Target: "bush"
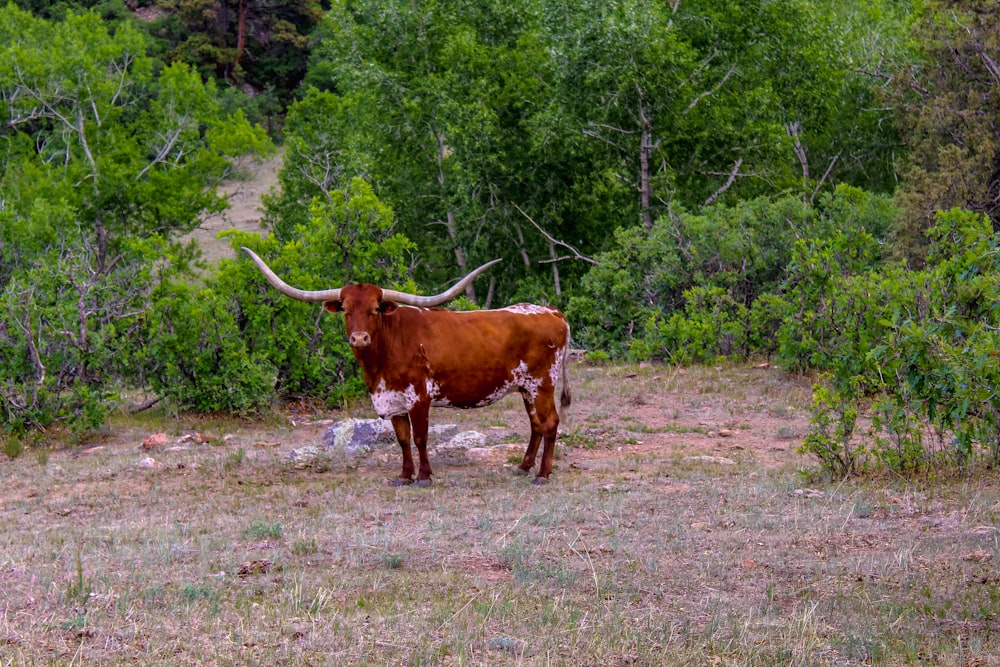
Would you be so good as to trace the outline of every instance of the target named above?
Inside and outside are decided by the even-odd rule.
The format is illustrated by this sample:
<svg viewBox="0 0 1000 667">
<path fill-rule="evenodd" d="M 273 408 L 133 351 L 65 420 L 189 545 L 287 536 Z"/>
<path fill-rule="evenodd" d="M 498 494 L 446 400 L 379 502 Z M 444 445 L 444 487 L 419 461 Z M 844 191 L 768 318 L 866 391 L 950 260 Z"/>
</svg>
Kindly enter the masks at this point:
<svg viewBox="0 0 1000 667">
<path fill-rule="evenodd" d="M 616 231 L 613 248 L 598 257 L 598 264 L 585 275 L 581 291 L 571 297 L 566 313 L 574 324 L 574 337 L 588 348 L 604 348 L 613 354 L 628 352 L 641 358 L 658 356 L 693 359 L 775 352 L 778 323 L 789 314 L 798 314 L 806 325 L 818 302 L 827 298 L 832 278 L 857 274 L 882 264 L 884 239 L 896 214 L 891 199 L 842 185 L 810 207 L 797 197 L 762 198 L 729 206 L 713 205 L 696 214 L 682 211 L 660 217 L 648 234 L 640 227 Z M 809 367 L 808 351 L 788 350 L 792 366 Z M 695 347 L 689 354 L 679 348 L 686 344 Z M 711 316 L 700 311 L 702 304 L 712 311 Z M 809 338 L 802 338 L 802 348 L 808 349 Z M 707 340 L 713 333 L 722 337 L 717 341 Z"/>
<path fill-rule="evenodd" d="M 802 350 L 811 350 L 810 363 L 833 369 L 831 388 L 817 389 L 813 433 L 807 438 L 806 449 L 819 457 L 822 464 L 849 473 L 857 457 L 840 432 L 831 435 L 830 425 L 838 422 L 825 414 L 858 412 L 873 395 L 870 451 L 883 465 L 903 473 L 943 466 L 960 468 L 983 456 L 993 466 L 1000 464 L 1000 401 L 995 388 L 1000 385 L 1000 285 L 1000 238 L 987 218 L 965 211 L 941 212 L 930 234 L 932 245 L 926 272 L 888 271 L 884 276 L 873 272 L 828 281 L 828 296 L 809 302 L 827 305 L 822 318 L 794 321 L 788 328 L 815 336 L 807 341 L 804 334 L 797 338 Z"/>
<path fill-rule="evenodd" d="M 276 369 L 264 355 L 251 353 L 237 324 L 232 294 L 223 295 L 209 287 L 200 289 L 181 282 L 166 282 L 159 286 L 153 296 L 153 307 L 148 318 L 147 376 L 155 392 L 171 401 L 175 409 L 205 412 L 226 411 L 243 416 L 263 412 L 275 398 Z"/>
</svg>

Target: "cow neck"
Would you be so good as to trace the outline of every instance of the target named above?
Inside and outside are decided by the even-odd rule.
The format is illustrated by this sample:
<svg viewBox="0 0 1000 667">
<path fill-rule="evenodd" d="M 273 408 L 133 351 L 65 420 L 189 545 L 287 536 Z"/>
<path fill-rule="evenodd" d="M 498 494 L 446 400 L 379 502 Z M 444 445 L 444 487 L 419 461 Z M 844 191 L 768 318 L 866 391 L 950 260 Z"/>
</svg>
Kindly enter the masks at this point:
<svg viewBox="0 0 1000 667">
<path fill-rule="evenodd" d="M 392 374 L 399 371 L 399 364 L 398 351 L 394 357 L 393 349 L 399 347 L 391 341 L 398 341 L 401 336 L 405 336 L 405 328 L 399 326 L 396 320 L 399 314 L 399 310 L 393 315 L 379 315 L 377 330 L 371 332 L 371 344 L 365 349 L 352 348 L 356 358 L 362 369 L 364 378 L 369 391 L 374 391 L 383 379 L 390 383 Z M 400 310 L 409 307 L 401 306 Z"/>
</svg>

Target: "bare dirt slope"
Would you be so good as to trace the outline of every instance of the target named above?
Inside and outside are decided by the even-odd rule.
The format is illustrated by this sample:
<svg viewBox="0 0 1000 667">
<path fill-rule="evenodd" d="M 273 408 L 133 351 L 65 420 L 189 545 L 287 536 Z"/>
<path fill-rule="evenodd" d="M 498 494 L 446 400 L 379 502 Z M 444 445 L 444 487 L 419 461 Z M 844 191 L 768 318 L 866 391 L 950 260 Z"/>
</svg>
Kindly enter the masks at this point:
<svg viewBox="0 0 1000 667">
<path fill-rule="evenodd" d="M 256 231 L 265 234 L 259 223 L 263 214 L 261 200 L 262 195 L 272 193 L 278 186 L 278 173 L 283 163 L 284 151 L 279 150 L 275 155 L 262 161 L 246 160 L 237 171 L 237 177 L 223 183 L 219 190 L 228 197 L 230 208 L 218 214 L 208 216 L 202 221 L 201 225 L 188 236 L 197 240 L 207 261 L 214 262 L 223 257 L 231 257 L 232 251 L 228 242 L 217 238 L 220 231 L 234 228 L 245 231 Z"/>
</svg>

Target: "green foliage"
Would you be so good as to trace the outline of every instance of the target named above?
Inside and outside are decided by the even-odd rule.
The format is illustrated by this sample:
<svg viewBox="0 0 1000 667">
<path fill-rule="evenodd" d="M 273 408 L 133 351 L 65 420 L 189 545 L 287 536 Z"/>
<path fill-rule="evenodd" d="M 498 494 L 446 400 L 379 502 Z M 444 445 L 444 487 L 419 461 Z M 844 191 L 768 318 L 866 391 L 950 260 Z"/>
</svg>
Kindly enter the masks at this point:
<svg viewBox="0 0 1000 667">
<path fill-rule="evenodd" d="M 712 362 L 719 358 L 738 356 L 746 358 L 750 351 L 750 337 L 748 311 L 743 304 L 735 300 L 720 286 L 706 287 L 693 287 L 685 291 L 683 296 L 685 304 L 683 311 L 674 313 L 664 320 L 654 317 L 645 326 L 644 340 L 633 342 L 631 353 L 638 359 L 665 358 L 676 364 L 689 364 L 695 362 Z"/>
<path fill-rule="evenodd" d="M 1000 380 L 1000 238 L 986 217 L 960 209 L 940 214 L 928 234 L 931 240 L 930 265 L 924 272 L 871 271 L 843 277 L 826 270 L 818 282 L 826 292 L 822 315 L 795 324 L 799 332 L 814 331 L 814 339 L 799 338 L 803 348 L 815 351 L 808 364 L 832 370 L 830 386 L 817 390 L 814 431 L 807 440 L 808 450 L 818 456 L 823 464 L 845 473 L 852 471 L 856 451 L 846 438 L 831 434 L 829 413 L 845 415 L 868 407 L 868 395 L 876 396 L 870 406 L 872 418 L 870 453 L 885 465 L 900 472 L 926 470 L 937 466 L 960 467 L 984 457 L 993 465 L 1000 463 L 1000 401 L 994 391 Z"/>
<path fill-rule="evenodd" d="M 858 441 L 855 432 L 857 423 L 858 409 L 853 396 L 846 396 L 820 383 L 814 387 L 813 401 L 810 433 L 804 439 L 799 451 L 814 455 L 819 459 L 821 466 L 837 477 L 843 478 L 859 471 L 865 460 L 866 450 L 863 444 Z"/>
<path fill-rule="evenodd" d="M 760 196 L 812 202 L 839 181 L 885 191 L 893 187 L 893 128 L 875 97 L 883 79 L 860 74 L 867 67 L 874 71 L 904 26 L 881 9 L 896 3 L 876 2 L 868 9 L 836 8 L 811 0 L 749 1 L 669 3 L 542 0 L 413 3 L 402 0 L 335 1 L 318 31 L 307 83 L 341 101 L 321 102 L 329 111 L 328 137 L 307 147 L 340 178 L 362 174 L 398 213 L 402 231 L 421 247 L 421 282 L 440 284 L 482 261 L 504 256 L 509 261 L 493 288 L 501 303 L 516 298 L 562 303 L 578 297 L 577 309 L 587 314 L 590 338 L 601 338 L 600 326 L 622 351 L 628 335 L 647 321 L 650 312 L 632 312 L 610 324 L 589 289 L 571 289 L 588 267 L 586 263 L 553 260 L 615 252 L 616 230 L 640 227 L 651 237 L 657 220 L 672 220 L 671 210 L 698 213 L 712 201 L 738 208 L 739 200 Z M 676 303 L 691 284 L 679 281 L 668 296 Z M 877 33 L 882 52 L 868 51 L 863 41 Z"/>
<path fill-rule="evenodd" d="M 242 416 L 257 413 L 268 407 L 274 399 L 276 370 L 263 355 L 250 353 L 237 325 L 231 295 L 219 292 L 209 287 L 199 289 L 188 284 L 170 281 L 158 286 L 152 296 L 153 306 L 147 320 L 146 375 L 154 391 L 166 398 L 178 409 L 204 412 L 227 411 Z"/>
<path fill-rule="evenodd" d="M 62 21 L 45 21 L 7 4 L 0 11 L 0 109 L 7 120 L 0 160 L 0 187 L 5 195 L 0 210 L 0 378 L 0 401 L 5 431 L 18 432 L 58 425 L 79 433 L 100 427 L 126 387 L 143 384 L 148 352 L 143 337 L 150 294 L 160 279 L 171 279 L 189 266 L 196 250 L 176 244 L 169 239 L 196 226 L 201 212 L 219 210 L 224 203 L 214 188 L 238 155 L 268 150 L 267 137 L 238 114 L 224 115 L 214 89 L 183 64 L 157 70 L 146 55 L 147 41 L 129 22 L 110 27 L 97 14 L 66 12 Z"/>
<path fill-rule="evenodd" d="M 823 363 L 807 358 L 827 351 L 815 349 L 814 319 L 837 318 L 831 299 L 841 297 L 830 286 L 833 275 L 849 275 L 881 264 L 883 239 L 889 232 L 895 212 L 890 198 L 840 186 L 810 206 L 797 197 L 762 198 L 731 205 L 715 204 L 696 214 L 685 212 L 659 218 L 647 235 L 640 227 L 617 231 L 613 248 L 598 256 L 598 264 L 583 278 L 583 295 L 571 297 L 567 311 L 575 327 L 573 336 L 586 347 L 603 347 L 617 354 L 628 348 L 636 358 L 671 358 L 688 362 L 723 356 L 745 356 L 757 352 L 772 353 L 784 345 L 781 355 L 786 366 L 802 368 Z M 855 307 L 863 314 L 863 284 L 853 303 L 838 302 L 842 308 Z M 791 317 L 792 326 L 778 326 Z"/>
<path fill-rule="evenodd" d="M 160 57 L 169 63 L 183 63 L 199 71 L 203 78 L 215 80 L 224 85 L 246 84 L 256 95 L 262 93 L 272 96 L 279 109 L 290 103 L 297 87 L 305 75 L 309 51 L 309 36 L 322 15 L 321 3 L 316 0 L 283 0 L 279 2 L 263 2 L 227 0 L 156 0 L 153 4 L 163 13 L 152 20 L 147 29 L 156 41 Z M 255 98 L 250 95 L 245 104 L 253 107 Z"/>
<path fill-rule="evenodd" d="M 151 276 L 134 254 L 121 259 L 112 270 L 104 274 L 92 271 L 95 258 L 84 250 L 68 249 L 48 263 L 15 274 L 0 295 L 0 368 L 4 369 L 4 379 L 0 385 L 0 404 L 7 430 L 16 432 L 62 423 L 77 433 L 99 427 L 117 399 L 114 380 L 131 376 L 130 362 L 138 343 L 135 334 L 135 315 L 144 309 L 144 294 Z"/>
</svg>

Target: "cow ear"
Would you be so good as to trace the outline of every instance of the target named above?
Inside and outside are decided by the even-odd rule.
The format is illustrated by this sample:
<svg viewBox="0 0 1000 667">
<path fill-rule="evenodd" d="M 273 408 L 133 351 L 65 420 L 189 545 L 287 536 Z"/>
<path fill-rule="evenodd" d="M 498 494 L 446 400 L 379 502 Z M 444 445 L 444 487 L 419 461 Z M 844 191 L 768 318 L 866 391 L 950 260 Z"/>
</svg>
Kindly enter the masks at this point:
<svg viewBox="0 0 1000 667">
<path fill-rule="evenodd" d="M 323 303 L 324 309 L 332 313 L 342 312 L 343 309 L 341 301 L 338 300 L 334 301 L 326 301 Z"/>
<path fill-rule="evenodd" d="M 387 315 L 395 312 L 398 307 L 398 304 L 392 301 L 381 301 L 379 308 L 380 312 Z"/>
</svg>

